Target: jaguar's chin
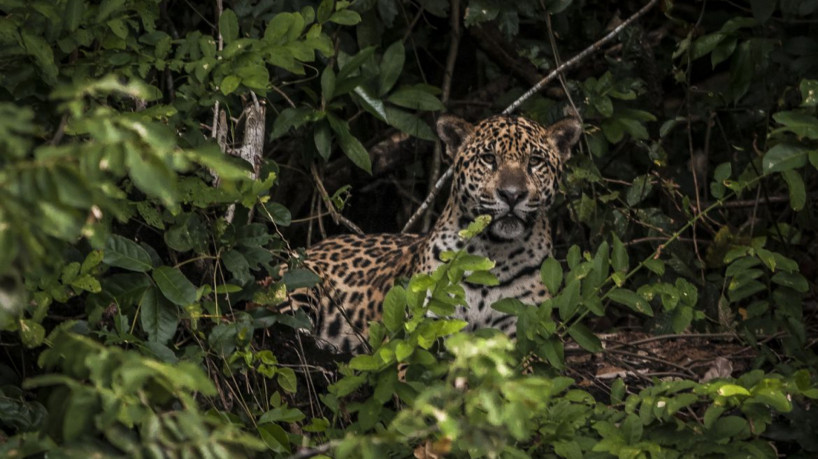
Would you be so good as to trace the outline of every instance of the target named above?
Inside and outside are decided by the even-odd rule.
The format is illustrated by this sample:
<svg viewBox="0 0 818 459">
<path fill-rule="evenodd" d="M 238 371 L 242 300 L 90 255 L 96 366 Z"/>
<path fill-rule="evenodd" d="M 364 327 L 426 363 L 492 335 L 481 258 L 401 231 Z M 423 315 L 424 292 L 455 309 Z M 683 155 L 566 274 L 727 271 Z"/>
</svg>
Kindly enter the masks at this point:
<svg viewBox="0 0 818 459">
<path fill-rule="evenodd" d="M 510 240 L 519 238 L 525 235 L 528 230 L 528 226 L 525 221 L 512 214 L 508 214 L 494 220 L 491 224 L 489 230 L 490 234 L 496 238 L 506 240 Z"/>
</svg>

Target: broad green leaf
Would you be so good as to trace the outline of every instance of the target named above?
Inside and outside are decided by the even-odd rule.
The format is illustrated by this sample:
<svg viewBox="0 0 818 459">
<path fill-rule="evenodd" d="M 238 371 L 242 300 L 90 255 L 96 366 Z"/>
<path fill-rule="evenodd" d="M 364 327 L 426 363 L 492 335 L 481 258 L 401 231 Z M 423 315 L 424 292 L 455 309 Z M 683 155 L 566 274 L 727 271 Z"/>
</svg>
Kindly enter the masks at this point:
<svg viewBox="0 0 818 459">
<path fill-rule="evenodd" d="M 328 21 L 333 12 L 335 1 L 333 0 L 322 0 L 317 9 L 316 15 L 318 22 L 322 24 Z"/>
<path fill-rule="evenodd" d="M 601 343 L 596 335 L 582 323 L 577 322 L 568 329 L 568 334 L 584 349 L 590 352 L 598 352 L 602 351 Z"/>
<path fill-rule="evenodd" d="M 220 91 L 225 95 L 229 95 L 237 89 L 241 81 L 239 77 L 235 75 L 227 75 L 222 81 L 219 87 Z"/>
<path fill-rule="evenodd" d="M 789 193 L 790 205 L 794 211 L 798 211 L 802 210 L 806 203 L 806 192 L 805 185 L 800 173 L 794 170 L 785 170 L 781 172 L 781 174 L 787 184 Z"/>
<path fill-rule="evenodd" d="M 84 0 L 68 0 L 65 7 L 64 16 L 66 31 L 71 32 L 75 32 L 82 21 L 82 17 L 87 7 L 85 4 Z"/>
<path fill-rule="evenodd" d="M 363 86 L 358 86 L 354 89 L 353 93 L 357 101 L 370 113 L 382 121 L 388 122 L 387 115 L 383 101 L 373 95 Z"/>
<path fill-rule="evenodd" d="M 125 0 L 102 0 L 102 1 L 97 12 L 97 16 L 96 20 L 98 23 L 102 22 L 106 19 L 112 14 L 117 11 L 121 11 L 125 3 Z"/>
<path fill-rule="evenodd" d="M 231 43 L 237 39 L 239 35 L 239 29 L 237 15 L 230 9 L 225 9 L 219 18 L 219 32 L 223 39 L 225 44 Z"/>
<path fill-rule="evenodd" d="M 780 143 L 769 149 L 763 158 L 763 169 L 765 173 L 778 172 L 798 168 L 804 166 L 807 162 L 808 149 L 800 145 L 788 143 Z"/>
<path fill-rule="evenodd" d="M 321 278 L 316 274 L 308 269 L 302 268 L 288 271 L 282 276 L 282 282 L 287 286 L 287 290 L 291 291 L 298 288 L 311 287 L 321 282 Z"/>
<path fill-rule="evenodd" d="M 272 452 L 280 454 L 289 454 L 291 451 L 287 432 L 280 426 L 274 423 L 264 423 L 258 425 L 257 429 L 259 436 L 262 440 Z"/>
<path fill-rule="evenodd" d="M 139 304 L 140 323 L 143 329 L 148 335 L 149 341 L 165 344 L 172 338 L 176 331 L 178 323 L 178 317 L 177 306 L 171 303 L 164 298 L 156 287 L 150 287 L 144 292 Z"/>
<path fill-rule="evenodd" d="M 781 111 L 773 114 L 774 121 L 784 125 L 784 129 L 792 132 L 800 138 L 814 139 L 818 139 L 818 118 L 809 111 Z"/>
<path fill-rule="evenodd" d="M 361 20 L 360 15 L 356 12 L 352 10 L 348 9 L 343 9 L 345 10 L 337 11 L 330 16 L 329 22 L 333 22 L 341 25 L 345 25 L 349 26 L 358 24 Z"/>
<path fill-rule="evenodd" d="M 554 368 L 559 370 L 564 368 L 564 346 L 562 342 L 559 338 L 552 336 L 546 340 L 539 348 L 539 354 L 544 357 Z"/>
<path fill-rule="evenodd" d="M 635 311 L 653 317 L 653 312 L 651 306 L 646 300 L 636 293 L 631 290 L 623 288 L 613 288 L 608 293 L 608 298 L 615 302 L 626 306 Z"/>
<path fill-rule="evenodd" d="M 397 40 L 385 50 L 380 66 L 379 82 L 378 86 L 379 90 L 379 95 L 383 96 L 390 91 L 397 81 L 401 74 L 405 61 L 405 50 L 402 40 Z"/>
<path fill-rule="evenodd" d="M 151 152 L 138 152 L 134 147 L 126 148 L 126 163 L 129 169 L 130 175 L 135 185 L 146 194 L 160 199 L 165 206 L 173 206 L 176 202 L 176 176 L 164 162 Z"/>
<path fill-rule="evenodd" d="M 495 275 L 488 271 L 478 271 L 468 275 L 463 281 L 473 284 L 481 285 L 486 286 L 495 286 L 499 284 L 499 281 Z"/>
<path fill-rule="evenodd" d="M 321 81 L 320 79 L 323 100 L 325 104 L 330 102 L 333 99 L 335 91 L 336 76 L 331 66 L 327 66 L 321 76 Z"/>
<path fill-rule="evenodd" d="M 313 137 L 316 149 L 321 157 L 325 160 L 328 160 L 332 151 L 332 135 L 330 127 L 327 122 L 323 120 L 315 125 Z"/>
<path fill-rule="evenodd" d="M 371 174 L 371 161 L 368 153 L 359 140 L 350 133 L 347 122 L 338 118 L 334 114 L 328 113 L 327 118 L 333 131 L 335 132 L 342 150 L 351 161 L 358 167 Z"/>
<path fill-rule="evenodd" d="M 56 84 L 58 69 L 55 63 L 53 51 L 47 41 L 41 36 L 28 28 L 23 28 L 20 34 L 22 41 L 21 45 L 23 46 L 27 54 L 32 57 L 42 73 L 43 80 L 50 85 Z"/>
<path fill-rule="evenodd" d="M 561 285 L 563 280 L 563 270 L 561 264 L 554 258 L 550 257 L 543 261 L 540 271 L 541 280 L 546 287 L 551 296 L 557 293 Z"/>
<path fill-rule="evenodd" d="M 297 389 L 297 379 L 293 369 L 288 367 L 278 367 L 277 370 L 277 381 L 279 385 L 283 390 L 292 394 L 296 393 Z"/>
<path fill-rule="evenodd" d="M 274 223 L 279 226 L 286 227 L 290 225 L 292 221 L 292 216 L 290 211 L 286 207 L 279 203 L 273 202 L 267 202 L 263 204 L 263 205 L 272 218 Z"/>
<path fill-rule="evenodd" d="M 443 110 L 444 106 L 437 97 L 421 89 L 410 87 L 400 89 L 392 93 L 387 100 L 396 105 L 406 108 L 427 111 L 436 111 Z"/>
<path fill-rule="evenodd" d="M 342 54 L 338 56 L 339 62 L 339 71 L 337 75 L 337 79 L 339 82 L 346 79 L 356 71 L 369 59 L 374 55 L 375 49 L 373 45 L 360 50 L 356 55 L 350 57 Z"/>
<path fill-rule="evenodd" d="M 809 291 L 809 285 L 805 277 L 799 273 L 782 272 L 780 271 L 771 278 L 771 281 L 777 284 L 794 289 L 798 292 L 805 293 Z"/>
<path fill-rule="evenodd" d="M 164 296 L 173 303 L 180 306 L 186 306 L 195 302 L 197 297 L 196 288 L 179 269 L 167 266 L 160 266 L 153 270 L 152 277 Z"/>
<path fill-rule="evenodd" d="M 406 298 L 405 290 L 400 286 L 394 286 L 385 296 L 383 304 L 383 322 L 387 329 L 393 333 L 401 329 L 405 320 L 405 314 Z"/>
<path fill-rule="evenodd" d="M 105 245 L 104 252 L 103 262 L 111 266 L 117 267 L 138 272 L 146 272 L 152 269 L 152 265 L 151 258 L 147 251 L 134 242 L 119 235 L 111 235 Z"/>
<path fill-rule="evenodd" d="M 615 272 L 627 273 L 629 269 L 629 257 L 625 246 L 616 234 L 612 234 L 612 239 L 613 245 L 611 255 L 611 264 Z"/>
<path fill-rule="evenodd" d="M 392 126 L 410 135 L 425 140 L 434 141 L 438 138 L 433 131 L 425 121 L 419 117 L 413 114 L 392 106 L 386 106 L 385 111 L 387 115 L 387 123 Z"/>
</svg>

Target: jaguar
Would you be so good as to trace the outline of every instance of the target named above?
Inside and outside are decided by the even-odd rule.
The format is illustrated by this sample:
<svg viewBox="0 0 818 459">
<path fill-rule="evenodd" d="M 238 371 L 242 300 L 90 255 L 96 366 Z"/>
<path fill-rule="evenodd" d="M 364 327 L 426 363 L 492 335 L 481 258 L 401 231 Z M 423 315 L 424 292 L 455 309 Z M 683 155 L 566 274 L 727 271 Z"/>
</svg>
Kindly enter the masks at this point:
<svg viewBox="0 0 818 459">
<path fill-rule="evenodd" d="M 369 322 L 380 318 L 384 296 L 398 278 L 407 278 L 416 273 L 431 272 L 442 263 L 438 257 L 445 251 L 462 250 L 494 260 L 496 264 L 492 271 L 499 281 L 497 286 L 464 285 L 468 307 L 459 309 L 455 316 L 469 322 L 469 329 L 492 327 L 514 335 L 516 328 L 516 317 L 492 309 L 491 305 L 501 298 L 515 298 L 527 303 L 539 303 L 549 296 L 540 279 L 539 266 L 552 252 L 552 236 L 547 211 L 554 201 L 560 177 L 572 148 L 580 137 L 583 128 L 577 118 L 568 117 L 546 127 L 522 116 L 495 115 L 473 124 L 453 115 L 441 115 L 436 124 L 436 130 L 452 162 L 453 176 L 450 195 L 442 212 L 428 234 L 404 234 L 342 235 L 328 238 L 306 250 L 303 264 L 323 279 L 316 287 L 291 291 L 286 307 L 307 309 L 313 322 L 315 336 L 343 353 L 358 353 L 363 349 Z M 480 215 L 491 215 L 491 223 L 482 233 L 466 242 L 457 233 Z"/>
</svg>

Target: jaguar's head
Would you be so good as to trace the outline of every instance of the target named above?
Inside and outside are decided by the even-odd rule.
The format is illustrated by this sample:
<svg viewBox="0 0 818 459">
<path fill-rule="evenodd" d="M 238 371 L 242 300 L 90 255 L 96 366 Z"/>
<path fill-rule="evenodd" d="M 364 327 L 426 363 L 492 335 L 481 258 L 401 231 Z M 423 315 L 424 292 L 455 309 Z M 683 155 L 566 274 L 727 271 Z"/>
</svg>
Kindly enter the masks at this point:
<svg viewBox="0 0 818 459">
<path fill-rule="evenodd" d="M 461 216 L 470 219 L 482 214 L 492 215 L 492 222 L 488 230 L 489 237 L 501 240 L 525 238 L 540 216 L 553 202 L 562 168 L 583 131 L 580 122 L 574 118 L 567 118 L 547 127 L 522 117 L 497 115 L 486 119 L 474 125 L 454 116 L 444 115 L 437 121 L 437 131 L 454 163 L 454 181 L 451 198 L 459 208 Z"/>
</svg>

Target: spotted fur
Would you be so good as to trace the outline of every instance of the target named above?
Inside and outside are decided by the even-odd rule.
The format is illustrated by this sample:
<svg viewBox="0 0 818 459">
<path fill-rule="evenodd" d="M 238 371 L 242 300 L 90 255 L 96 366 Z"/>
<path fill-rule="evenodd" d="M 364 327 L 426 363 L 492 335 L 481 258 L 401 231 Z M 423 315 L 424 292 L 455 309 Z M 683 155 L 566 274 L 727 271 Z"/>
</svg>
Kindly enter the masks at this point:
<svg viewBox="0 0 818 459">
<path fill-rule="evenodd" d="M 553 202 L 564 163 L 582 131 L 578 120 L 568 118 L 546 128 L 523 117 L 494 116 L 473 125 L 461 119 L 446 115 L 437 122 L 437 131 L 453 160 L 454 178 L 449 199 L 440 217 L 430 232 L 425 236 L 409 234 L 346 235 L 328 239 L 308 249 L 305 264 L 323 278 L 323 283 L 314 289 L 296 291 L 291 295 L 289 307 L 310 309 L 317 336 L 344 352 L 360 351 L 370 321 L 380 318 L 384 296 L 397 278 L 407 278 L 415 273 L 432 271 L 440 264 L 439 255 L 442 251 L 463 249 L 472 254 L 488 257 L 497 263 L 493 271 L 500 284 L 492 287 L 465 284 L 468 307 L 457 311 L 457 316 L 468 320 L 470 328 L 495 327 L 513 335 L 517 319 L 492 309 L 490 305 L 501 298 L 515 298 L 527 303 L 537 303 L 548 297 L 539 277 L 539 266 L 552 252 L 550 225 L 545 212 Z M 484 233 L 465 244 L 456 233 L 481 214 L 491 214 L 492 222 Z"/>
</svg>

